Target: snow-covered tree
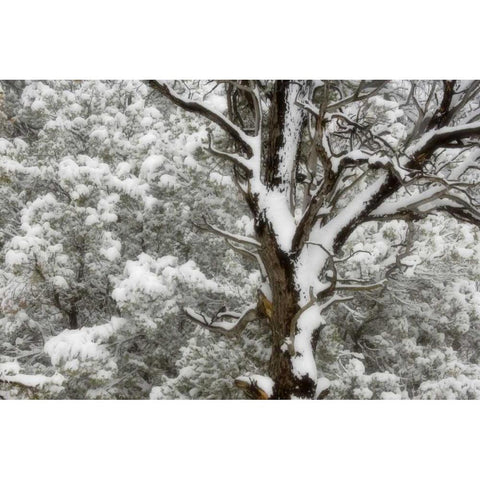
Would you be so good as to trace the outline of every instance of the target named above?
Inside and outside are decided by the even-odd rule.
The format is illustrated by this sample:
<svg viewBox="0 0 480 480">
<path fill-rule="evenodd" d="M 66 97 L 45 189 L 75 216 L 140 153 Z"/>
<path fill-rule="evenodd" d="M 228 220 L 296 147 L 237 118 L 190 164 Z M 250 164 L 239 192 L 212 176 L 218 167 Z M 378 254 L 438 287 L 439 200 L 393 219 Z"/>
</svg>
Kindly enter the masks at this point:
<svg viewBox="0 0 480 480">
<path fill-rule="evenodd" d="M 439 81 L 298 81 L 151 82 L 127 81 L 2 81 L 0 97 L 0 398 L 215 398 L 379 398 L 480 398 L 480 292 L 480 233 L 477 227 L 479 82 Z"/>
<path fill-rule="evenodd" d="M 198 212 L 213 215 L 231 228 L 244 225 L 245 217 L 238 220 L 230 213 L 237 203 L 226 195 L 233 184 L 213 159 L 201 154 L 196 158 L 197 149 L 207 137 L 207 130 L 193 116 L 174 111 L 168 101 L 153 106 L 147 86 L 137 81 L 34 81 L 18 83 L 4 82 L 4 138 L 0 139 L 0 227 L 2 254 L 0 273 L 1 306 L 0 325 L 0 361 L 8 365 L 17 357 L 21 373 L 49 375 L 59 370 L 65 380 L 62 395 L 71 398 L 145 398 L 164 375 L 177 375 L 175 364 L 195 328 L 182 320 L 181 305 L 186 303 L 223 304 L 225 296 L 235 303 L 247 297 L 258 282 L 258 275 L 240 266 L 232 253 L 215 239 L 198 234 L 192 223 Z M 163 281 L 146 282 L 161 272 L 165 274 Z M 197 263 L 209 277 L 216 276 L 217 283 L 198 271 Z M 192 248 L 201 253 L 192 259 Z M 198 177 L 184 172 L 199 172 Z M 213 389 L 208 395 L 220 394 Z"/>
<path fill-rule="evenodd" d="M 253 232 L 245 234 L 232 233 L 204 218 L 198 228 L 222 236 L 234 250 L 257 263 L 263 283 L 254 303 L 241 311 L 220 311 L 212 315 L 198 313 L 189 306 L 185 311 L 193 322 L 213 332 L 231 337 L 241 333 L 250 322 L 260 319 L 269 326 L 271 355 L 264 371 L 238 378 L 235 384 L 257 398 L 316 398 L 325 396 L 327 381 L 318 372 L 315 356 L 321 332 L 326 329 L 329 310 L 356 300 L 362 294 L 387 290 L 393 294 L 395 286 L 389 279 L 414 266 L 419 258 L 412 254 L 409 229 L 405 228 L 435 213 L 449 215 L 459 221 L 480 225 L 477 195 L 480 124 L 480 82 L 476 81 L 226 81 L 209 83 L 210 90 L 224 92 L 225 103 L 208 102 L 208 93 L 190 91 L 169 82 L 151 81 L 149 86 L 183 110 L 197 114 L 210 121 L 224 136 L 215 140 L 209 135 L 208 152 L 230 166 L 238 194 L 248 207 L 253 223 Z M 403 237 L 398 244 L 390 244 L 380 268 L 366 270 L 350 268 L 361 251 L 350 247 L 352 238 L 360 231 L 369 235 L 367 225 L 400 221 Z M 389 384 L 389 391 L 401 396 L 401 389 L 393 376 L 377 376 L 359 382 L 357 389 L 367 398 L 373 392 L 367 385 Z M 364 368 L 358 358 L 352 357 L 346 372 L 350 380 L 364 375 Z M 333 385 L 337 392 L 347 386 Z M 423 391 L 431 391 L 431 386 L 424 386 Z"/>
</svg>

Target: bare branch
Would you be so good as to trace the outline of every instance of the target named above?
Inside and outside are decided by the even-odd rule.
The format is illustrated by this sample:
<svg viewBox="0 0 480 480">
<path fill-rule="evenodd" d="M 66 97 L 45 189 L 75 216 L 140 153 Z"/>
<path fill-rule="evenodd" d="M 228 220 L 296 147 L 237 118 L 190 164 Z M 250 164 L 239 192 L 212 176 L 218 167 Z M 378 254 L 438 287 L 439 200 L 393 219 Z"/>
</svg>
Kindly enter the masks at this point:
<svg viewBox="0 0 480 480">
<path fill-rule="evenodd" d="M 337 259 L 334 260 L 334 263 L 341 263 L 347 261 L 354 256 L 359 253 L 365 253 L 369 255 L 372 255 L 371 252 L 364 250 L 359 250 L 355 251 L 346 257 L 345 258 Z"/>
<path fill-rule="evenodd" d="M 336 290 L 345 291 L 367 291 L 372 290 L 383 287 L 385 284 L 386 280 L 384 278 L 382 281 L 372 284 L 364 284 L 366 285 L 360 284 L 355 285 L 343 284 L 337 283 Z"/>
<path fill-rule="evenodd" d="M 394 264 L 386 270 L 385 277 L 388 279 L 395 270 L 400 269 L 403 265 L 401 261 L 402 260 L 411 254 L 412 250 L 414 231 L 413 225 L 411 221 L 407 221 L 407 230 L 403 244 L 404 248 L 403 252 L 399 253 L 396 257 Z"/>
<path fill-rule="evenodd" d="M 208 319 L 203 315 L 197 313 L 189 308 L 185 308 L 184 311 L 190 320 L 204 328 L 215 333 L 218 333 L 228 337 L 234 337 L 239 335 L 246 327 L 251 322 L 259 319 L 256 306 L 256 305 L 250 307 L 242 314 L 234 312 L 218 312 L 215 316 L 210 319 Z M 223 320 L 228 318 L 236 320 L 233 322 L 228 322 Z"/>
<path fill-rule="evenodd" d="M 235 246 L 229 239 L 225 239 L 226 242 L 232 250 L 244 256 L 253 260 L 258 264 L 262 278 L 262 280 L 266 280 L 268 276 L 263 262 L 259 254 L 243 248 Z"/>
<path fill-rule="evenodd" d="M 322 305 L 321 309 L 321 313 L 325 312 L 327 310 L 336 304 L 353 300 L 354 298 L 353 296 L 347 297 L 339 297 L 341 296 L 334 295 L 334 296 L 330 298 L 327 302 Z"/>
<path fill-rule="evenodd" d="M 428 128 L 430 130 L 434 128 L 438 128 L 443 127 L 448 124 L 449 118 L 449 111 L 454 93 L 455 80 L 451 81 L 445 80 L 443 83 L 443 96 L 441 104 L 435 112 L 431 119 L 429 123 Z"/>
<path fill-rule="evenodd" d="M 349 104 L 354 102 L 361 101 L 365 100 L 373 96 L 381 90 L 389 81 L 381 81 L 379 85 L 370 92 L 361 96 L 360 97 L 360 93 L 363 87 L 361 83 L 359 87 L 355 93 L 355 94 L 349 97 L 332 104 L 327 107 L 327 111 L 333 111 Z"/>
<path fill-rule="evenodd" d="M 260 248 L 261 244 L 253 238 L 241 235 L 238 235 L 230 233 L 213 226 L 206 221 L 205 217 L 203 217 L 203 224 L 192 224 L 200 230 L 210 232 L 223 237 L 231 241 L 242 244 L 247 245 L 258 248 Z"/>
</svg>

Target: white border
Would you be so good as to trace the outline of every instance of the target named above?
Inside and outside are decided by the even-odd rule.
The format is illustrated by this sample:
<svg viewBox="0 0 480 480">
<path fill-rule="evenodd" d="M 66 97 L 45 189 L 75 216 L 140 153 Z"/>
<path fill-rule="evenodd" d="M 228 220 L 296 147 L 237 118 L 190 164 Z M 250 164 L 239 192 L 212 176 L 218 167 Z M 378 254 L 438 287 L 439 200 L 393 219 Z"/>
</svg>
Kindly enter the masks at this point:
<svg viewBox="0 0 480 480">
<path fill-rule="evenodd" d="M 478 469 L 478 449 L 476 437 L 479 427 L 478 402 L 408 401 L 239 402 L 229 401 L 56 401 L 13 401 L 0 404 L 2 428 L 0 435 L 1 478 L 34 478 L 38 480 L 135 479 L 141 480 L 153 478 L 166 479 L 296 479 L 313 478 L 373 480 L 470 478 Z"/>
<path fill-rule="evenodd" d="M 479 78 L 478 15 L 471 1 L 372 0 L 323 2 L 319 0 L 244 0 L 233 2 L 214 0 L 154 0 L 15 1 L 2 4 L 0 78 L 236 78 Z M 479 430 L 478 402 L 183 402 L 42 402 L 0 402 L 0 477 L 47 479 L 145 479 L 156 478 L 235 479 L 320 478 L 337 479 L 464 478 L 477 471 L 475 433 Z"/>
<path fill-rule="evenodd" d="M 225 0 L 81 0 L 17 0 L 3 3 L 0 12 L 2 19 L 1 38 L 0 78 L 234 78 L 447 78 L 453 75 L 459 78 L 479 77 L 478 46 L 478 13 L 472 0 L 405 0 L 393 2 L 386 0 L 243 0 L 232 2 Z"/>
</svg>

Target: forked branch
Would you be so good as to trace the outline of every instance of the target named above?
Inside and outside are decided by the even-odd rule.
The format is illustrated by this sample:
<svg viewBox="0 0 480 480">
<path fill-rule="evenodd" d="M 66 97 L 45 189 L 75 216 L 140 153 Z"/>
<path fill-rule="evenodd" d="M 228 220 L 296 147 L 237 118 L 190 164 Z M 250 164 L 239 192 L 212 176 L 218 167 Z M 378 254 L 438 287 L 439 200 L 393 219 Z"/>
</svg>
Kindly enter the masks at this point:
<svg viewBox="0 0 480 480">
<path fill-rule="evenodd" d="M 184 310 L 189 319 L 196 324 L 212 332 L 221 334 L 228 337 L 234 337 L 239 335 L 246 327 L 250 322 L 260 319 L 255 305 L 248 308 L 244 313 L 240 314 L 236 312 L 221 311 L 209 319 L 203 315 L 196 312 L 189 308 L 185 308 Z M 233 323 L 226 321 L 226 319 L 234 319 Z"/>
</svg>

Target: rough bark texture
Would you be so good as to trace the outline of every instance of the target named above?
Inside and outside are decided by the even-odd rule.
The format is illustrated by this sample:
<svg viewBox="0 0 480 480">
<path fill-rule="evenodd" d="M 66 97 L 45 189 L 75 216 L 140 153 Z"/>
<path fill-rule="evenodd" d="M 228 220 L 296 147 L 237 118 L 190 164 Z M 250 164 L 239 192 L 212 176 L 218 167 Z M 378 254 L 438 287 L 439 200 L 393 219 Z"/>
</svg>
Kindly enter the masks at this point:
<svg viewBox="0 0 480 480">
<path fill-rule="evenodd" d="M 272 348 L 268 373 L 275 383 L 272 399 L 289 399 L 293 396 L 305 398 L 313 398 L 315 391 L 315 386 L 309 378 L 297 378 L 293 372 L 290 350 L 287 347 L 285 341 L 290 335 L 292 322 L 300 309 L 298 287 L 295 282 L 294 258 L 279 247 L 273 227 L 264 218 L 257 222 L 257 234 L 262 245 L 262 259 L 265 265 L 272 294 L 273 313 L 271 318 Z M 280 81 L 275 84 L 268 122 L 268 145 L 265 162 L 265 183 L 268 188 L 282 188 L 279 172 L 280 158 L 280 152 L 288 140 L 285 135 L 286 125 L 287 98 L 290 81 Z M 296 145 L 296 157 L 298 158 L 301 142 Z"/>
<path fill-rule="evenodd" d="M 73 305 L 68 313 L 69 328 L 72 329 L 77 329 L 79 328 L 78 315 L 78 310 L 76 306 L 77 305 Z"/>
<path fill-rule="evenodd" d="M 288 81 L 277 81 L 275 84 L 268 122 L 268 145 L 265 164 L 265 183 L 269 188 L 280 185 L 279 168 L 279 152 L 284 143 L 284 127 L 286 108 L 286 90 L 288 87 Z"/>
<path fill-rule="evenodd" d="M 298 296 L 293 283 L 293 270 L 289 264 L 289 259 L 282 256 L 276 245 L 275 241 L 270 232 L 264 232 L 262 244 L 264 248 L 262 257 L 266 267 L 272 292 L 272 302 L 273 308 L 271 320 L 272 344 L 272 349 L 269 367 L 269 374 L 275 382 L 274 398 L 288 398 L 295 387 L 295 379 L 291 372 L 291 363 L 288 350 L 281 348 L 289 334 L 290 322 L 298 310 Z"/>
<path fill-rule="evenodd" d="M 275 383 L 273 399 L 288 399 L 294 396 L 304 398 L 313 398 L 315 387 L 310 378 L 297 378 L 293 372 L 290 352 L 286 345 L 285 341 L 290 335 L 291 324 L 300 309 L 299 304 L 299 293 L 294 281 L 294 269 L 293 260 L 286 254 L 278 249 L 272 232 L 267 231 L 262 234 L 262 258 L 266 267 L 272 292 L 272 301 L 273 309 L 270 321 L 272 337 L 272 348 L 268 373 Z"/>
</svg>

